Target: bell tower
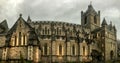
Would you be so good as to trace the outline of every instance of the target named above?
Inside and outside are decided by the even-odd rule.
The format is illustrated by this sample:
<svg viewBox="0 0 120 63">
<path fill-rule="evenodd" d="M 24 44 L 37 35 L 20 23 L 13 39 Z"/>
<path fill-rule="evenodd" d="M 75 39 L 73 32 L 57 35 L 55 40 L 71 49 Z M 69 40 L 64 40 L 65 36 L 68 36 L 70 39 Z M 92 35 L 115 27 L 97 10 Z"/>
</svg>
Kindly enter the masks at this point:
<svg viewBox="0 0 120 63">
<path fill-rule="evenodd" d="M 88 10 L 87 8 L 86 12 L 81 11 L 81 25 L 84 27 L 86 27 L 90 29 L 91 31 L 99 27 L 100 27 L 100 11 L 96 12 L 93 7 L 91 3 L 90 4 L 89 6 L 88 4 Z"/>
</svg>

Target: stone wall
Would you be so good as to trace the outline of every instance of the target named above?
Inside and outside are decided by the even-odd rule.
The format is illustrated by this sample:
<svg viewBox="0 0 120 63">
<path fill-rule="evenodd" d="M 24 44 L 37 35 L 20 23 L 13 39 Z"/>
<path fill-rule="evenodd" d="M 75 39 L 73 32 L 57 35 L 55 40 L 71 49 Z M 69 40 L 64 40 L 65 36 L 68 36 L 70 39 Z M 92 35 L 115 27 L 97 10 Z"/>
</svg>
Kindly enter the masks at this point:
<svg viewBox="0 0 120 63">
<path fill-rule="evenodd" d="M 3 36 L 0 36 L 0 47 L 3 47 L 5 45 L 5 41 L 6 39 L 5 35 L 1 35 Z"/>
<path fill-rule="evenodd" d="M 27 51 L 27 47 L 10 47 L 8 50 L 8 54 L 7 55 L 9 56 L 6 56 L 10 59 L 20 59 L 21 57 L 21 56 L 25 59 L 27 59 L 28 55 L 27 57 L 28 52 Z"/>
</svg>

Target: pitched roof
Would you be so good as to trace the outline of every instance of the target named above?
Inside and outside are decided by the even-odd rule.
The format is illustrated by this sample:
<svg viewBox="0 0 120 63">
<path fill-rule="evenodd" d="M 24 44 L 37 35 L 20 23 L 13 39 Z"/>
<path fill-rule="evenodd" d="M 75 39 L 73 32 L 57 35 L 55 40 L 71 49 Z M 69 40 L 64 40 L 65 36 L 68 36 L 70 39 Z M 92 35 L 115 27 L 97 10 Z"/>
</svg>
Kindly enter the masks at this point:
<svg viewBox="0 0 120 63">
<path fill-rule="evenodd" d="M 94 33 L 101 32 L 99 31 L 103 29 L 101 27 L 97 28 L 90 32 L 94 34 Z"/>
<path fill-rule="evenodd" d="M 102 26 L 107 25 L 106 19 L 104 17 L 102 24 Z"/>
<path fill-rule="evenodd" d="M 2 21 L 0 24 L 5 28 L 5 32 L 7 32 L 9 30 L 8 25 L 6 20 Z"/>
<path fill-rule="evenodd" d="M 20 24 L 21 23 L 22 23 L 26 26 L 29 27 L 30 31 L 29 32 L 29 36 L 28 40 L 29 38 L 28 45 L 39 45 L 40 46 L 40 42 L 38 38 L 37 33 L 36 33 L 34 28 L 33 28 L 23 19 L 21 13 L 20 16 L 16 22 L 13 26 L 9 31 L 7 35 L 5 36 L 9 39 L 6 40 L 6 45 L 4 46 L 9 46 L 9 44 L 10 38 L 8 37 L 11 37 L 14 31 L 16 31 L 18 27 Z M 38 47 L 40 48 L 42 47 Z"/>
<path fill-rule="evenodd" d="M 15 30 L 16 32 L 17 26 L 18 24 L 19 26 L 19 22 L 23 22 L 23 23 L 27 25 L 25 26 L 27 26 L 31 29 L 33 28 L 23 19 L 21 13 L 20 16 L 16 22 L 13 26 L 8 32 L 8 34 L 12 34 Z"/>
<path fill-rule="evenodd" d="M 35 29 L 29 31 L 29 35 L 28 40 L 29 38 L 28 43 L 28 45 L 39 45 L 40 43 L 39 42 L 41 41 L 39 41 L 37 33 L 36 34 Z"/>
<path fill-rule="evenodd" d="M 25 24 L 25 26 L 27 26 L 31 29 L 33 28 L 23 19 L 21 13 L 20 16 L 13 26 L 12 27 L 8 32 L 6 36 L 6 38 L 8 38 L 6 41 L 6 46 L 10 45 L 9 44 L 10 38 L 8 37 L 11 37 L 14 31 L 15 32 L 17 29 L 18 24 L 19 26 L 19 22 L 21 22 Z"/>
</svg>

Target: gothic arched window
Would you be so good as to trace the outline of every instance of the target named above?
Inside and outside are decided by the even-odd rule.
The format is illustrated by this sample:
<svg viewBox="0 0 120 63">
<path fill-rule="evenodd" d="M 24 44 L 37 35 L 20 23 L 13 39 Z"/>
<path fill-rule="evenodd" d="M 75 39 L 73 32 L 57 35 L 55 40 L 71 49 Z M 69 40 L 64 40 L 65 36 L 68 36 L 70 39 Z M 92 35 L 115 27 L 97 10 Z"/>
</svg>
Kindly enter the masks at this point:
<svg viewBox="0 0 120 63">
<path fill-rule="evenodd" d="M 15 36 L 15 45 L 16 47 L 17 40 L 17 36 Z"/>
<path fill-rule="evenodd" d="M 47 34 L 47 27 L 45 27 L 45 34 Z"/>
<path fill-rule="evenodd" d="M 72 48 L 72 55 L 75 55 L 75 45 L 73 45 Z"/>
<path fill-rule="evenodd" d="M 113 60 L 114 52 L 112 51 L 114 50 L 110 51 L 110 59 Z"/>
<path fill-rule="evenodd" d="M 26 42 L 25 36 L 24 34 L 23 37 L 23 45 L 25 45 L 25 40 Z"/>
<path fill-rule="evenodd" d="M 97 20 L 95 15 L 94 18 L 94 23 L 97 24 Z"/>
<path fill-rule="evenodd" d="M 50 31 L 48 28 L 48 35 Z"/>
<path fill-rule="evenodd" d="M 59 45 L 59 55 L 62 55 L 62 45 Z"/>
<path fill-rule="evenodd" d="M 44 46 L 44 55 L 47 55 L 47 46 L 48 48 L 47 42 Z"/>
<path fill-rule="evenodd" d="M 61 36 L 61 32 L 62 32 L 60 28 L 60 34 Z"/>
<path fill-rule="evenodd" d="M 44 32 L 44 28 L 42 32 L 44 35 L 45 30 Z"/>
<path fill-rule="evenodd" d="M 55 35 L 56 33 L 56 28 L 55 30 Z"/>
<path fill-rule="evenodd" d="M 57 28 L 57 36 L 59 33 L 59 28 Z"/>
<path fill-rule="evenodd" d="M 72 36 L 73 31 L 70 31 L 70 35 Z"/>
<path fill-rule="evenodd" d="M 19 45 L 21 45 L 21 32 L 19 32 Z"/>
<path fill-rule="evenodd" d="M 84 24 L 87 24 L 87 15 L 85 18 Z"/>
<path fill-rule="evenodd" d="M 85 46 L 83 46 L 83 56 L 85 56 Z"/>
</svg>

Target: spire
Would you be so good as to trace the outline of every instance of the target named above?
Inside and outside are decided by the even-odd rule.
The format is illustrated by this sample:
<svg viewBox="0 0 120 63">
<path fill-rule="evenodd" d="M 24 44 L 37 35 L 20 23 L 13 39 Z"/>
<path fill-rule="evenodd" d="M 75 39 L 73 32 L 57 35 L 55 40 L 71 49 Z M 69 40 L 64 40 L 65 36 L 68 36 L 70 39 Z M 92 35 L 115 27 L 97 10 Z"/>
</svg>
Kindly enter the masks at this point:
<svg viewBox="0 0 120 63">
<path fill-rule="evenodd" d="M 5 20 L 7 19 L 3 20 L 0 24 L 5 27 L 6 32 L 7 32 L 9 28 L 8 27 L 7 20 Z"/>
<path fill-rule="evenodd" d="M 92 1 L 90 1 L 90 6 L 92 3 Z"/>
<path fill-rule="evenodd" d="M 103 26 L 107 25 L 106 19 L 104 18 L 102 23 L 102 27 Z"/>
<path fill-rule="evenodd" d="M 110 26 L 112 26 L 112 21 L 110 21 Z"/>
<path fill-rule="evenodd" d="M 110 30 L 112 30 L 112 21 L 110 21 L 109 28 L 110 26 Z"/>
<path fill-rule="evenodd" d="M 116 31 L 116 28 L 114 24 L 113 27 L 114 31 Z"/>
<path fill-rule="evenodd" d="M 29 15 L 27 21 L 27 22 L 31 22 L 31 19 Z"/>
<path fill-rule="evenodd" d="M 96 13 L 96 12 L 93 7 L 92 5 L 92 1 L 91 0 L 89 6 L 88 4 L 88 8 L 86 12 L 87 13 Z"/>
</svg>

